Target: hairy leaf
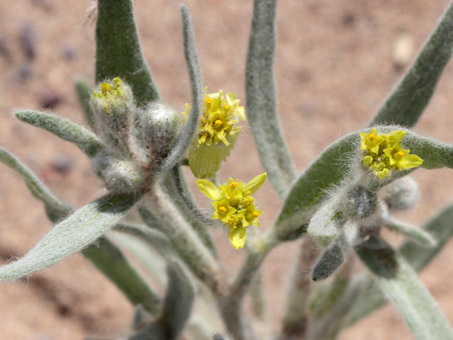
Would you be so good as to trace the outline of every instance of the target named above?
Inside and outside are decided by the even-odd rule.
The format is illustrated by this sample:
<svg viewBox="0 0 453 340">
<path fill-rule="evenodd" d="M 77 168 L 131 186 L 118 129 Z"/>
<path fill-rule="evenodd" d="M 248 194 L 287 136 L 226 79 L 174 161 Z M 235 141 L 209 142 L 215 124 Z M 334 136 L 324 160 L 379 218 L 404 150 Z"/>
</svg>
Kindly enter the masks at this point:
<svg viewBox="0 0 453 340">
<path fill-rule="evenodd" d="M 395 124 L 410 127 L 415 125 L 429 102 L 435 90 L 438 81 L 453 52 L 453 4 L 451 4 L 446 11 L 443 17 L 411 67 L 396 87 L 385 101 L 370 124 L 372 126 L 384 124 L 389 125 Z"/>
<path fill-rule="evenodd" d="M 410 265 L 384 241 L 372 235 L 370 239 L 355 247 L 356 251 L 360 258 L 372 273 L 380 288 L 387 297 L 394 305 L 398 310 L 406 323 L 417 340 L 446 339 L 444 340 L 453 339 L 453 333 L 445 317 L 432 297 L 419 279 L 416 273 Z"/>
<path fill-rule="evenodd" d="M 17 279 L 50 266 L 58 262 L 64 258 L 88 246 L 101 236 L 121 219 L 125 213 L 140 199 L 140 195 L 108 194 L 92 202 L 77 210 L 71 215 L 59 223 L 48 233 L 22 258 L 18 260 L 0 267 L 0 281 L 5 281 Z"/>
<path fill-rule="evenodd" d="M 288 150 L 281 130 L 276 107 L 276 99 L 273 69 L 275 42 L 275 28 L 276 0 L 255 0 L 252 25 L 251 29 L 246 68 L 246 98 L 247 114 L 261 161 L 267 173 L 272 184 L 279 195 L 284 197 L 297 177 L 297 173 Z"/>
<path fill-rule="evenodd" d="M 133 14 L 133 0 L 98 0 L 98 13 L 96 27 L 96 82 L 98 83 L 115 77 L 119 77 L 126 81 L 132 88 L 135 99 L 140 106 L 160 99 L 158 90 L 153 80 L 148 66 L 143 56 L 140 45 L 136 26 Z"/>
<path fill-rule="evenodd" d="M 102 143 L 95 134 L 83 127 L 68 120 L 52 114 L 35 111 L 28 110 L 24 111 L 19 111 L 15 113 L 16 117 L 22 121 L 34 126 L 44 129 L 65 140 L 75 144 L 86 154 L 91 157 L 92 157 L 100 150 L 104 148 Z"/>
</svg>

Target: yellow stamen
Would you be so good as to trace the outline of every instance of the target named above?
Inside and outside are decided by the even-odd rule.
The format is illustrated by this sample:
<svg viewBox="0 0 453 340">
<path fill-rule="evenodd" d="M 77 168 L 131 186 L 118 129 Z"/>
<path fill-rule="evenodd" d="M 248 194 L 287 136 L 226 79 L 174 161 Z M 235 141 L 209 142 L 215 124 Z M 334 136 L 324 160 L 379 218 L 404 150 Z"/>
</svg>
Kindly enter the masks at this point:
<svg viewBox="0 0 453 340">
<path fill-rule="evenodd" d="M 373 134 L 370 134 L 368 138 L 371 140 L 373 140 L 377 137 Z"/>
<path fill-rule="evenodd" d="M 237 182 L 233 182 L 232 181 L 231 186 L 233 189 L 237 188 L 238 184 Z"/>
<path fill-rule="evenodd" d="M 217 119 L 214 123 L 215 127 L 217 127 L 217 128 L 221 126 L 223 123 L 221 120 Z"/>
<path fill-rule="evenodd" d="M 228 220 L 228 224 L 229 224 L 233 226 L 236 224 L 236 218 L 232 217 L 231 216 Z"/>
<path fill-rule="evenodd" d="M 258 218 L 259 214 L 256 210 L 252 213 L 252 216 L 256 218 L 257 216 Z"/>
<path fill-rule="evenodd" d="M 404 155 L 405 154 L 401 151 L 397 152 L 397 154 L 398 157 L 403 157 Z"/>
<path fill-rule="evenodd" d="M 225 213 L 227 211 L 226 207 L 222 206 L 221 205 L 218 209 L 221 213 Z"/>
<path fill-rule="evenodd" d="M 206 96 L 205 99 L 206 103 L 211 104 L 212 103 L 212 99 L 210 97 Z"/>
</svg>

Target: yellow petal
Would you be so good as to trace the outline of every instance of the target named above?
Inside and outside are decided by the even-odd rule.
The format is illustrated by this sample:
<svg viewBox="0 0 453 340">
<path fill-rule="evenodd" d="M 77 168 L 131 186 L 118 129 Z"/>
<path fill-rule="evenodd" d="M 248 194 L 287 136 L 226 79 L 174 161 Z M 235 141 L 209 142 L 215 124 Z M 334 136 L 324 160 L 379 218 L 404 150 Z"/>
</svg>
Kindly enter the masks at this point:
<svg viewBox="0 0 453 340">
<path fill-rule="evenodd" d="M 423 164 L 423 158 L 422 160 L 419 156 L 412 154 L 408 154 L 404 159 L 404 168 L 407 169 L 417 167 Z"/>
<path fill-rule="evenodd" d="M 264 182 L 267 176 L 267 173 L 265 172 L 255 177 L 251 180 L 245 185 L 243 190 L 244 192 L 248 192 L 248 195 L 255 193 L 261 186 Z"/>
<path fill-rule="evenodd" d="M 203 179 L 199 179 L 201 180 L 196 181 L 197 186 L 201 193 L 202 193 L 206 196 L 212 200 L 219 200 L 222 198 L 222 194 L 220 190 L 211 182 L 207 180 Z"/>
<path fill-rule="evenodd" d="M 246 229 L 241 227 L 237 227 L 235 228 L 231 228 L 228 234 L 231 244 L 237 249 L 243 248 L 245 244 L 246 240 Z"/>
</svg>

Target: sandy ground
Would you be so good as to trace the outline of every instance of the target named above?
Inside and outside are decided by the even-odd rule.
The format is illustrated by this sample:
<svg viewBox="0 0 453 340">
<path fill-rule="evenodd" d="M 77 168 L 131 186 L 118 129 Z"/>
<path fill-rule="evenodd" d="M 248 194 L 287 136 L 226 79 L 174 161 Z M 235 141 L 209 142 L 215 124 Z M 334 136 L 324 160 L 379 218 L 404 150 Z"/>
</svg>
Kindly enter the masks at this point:
<svg viewBox="0 0 453 340">
<path fill-rule="evenodd" d="M 448 1 L 398 0 L 374 1 L 280 0 L 278 16 L 278 48 L 276 56 L 276 72 L 281 122 L 295 163 L 300 171 L 329 144 L 344 134 L 366 126 L 381 102 L 429 34 Z M 35 171 L 61 197 L 76 206 L 81 206 L 105 192 L 100 181 L 92 175 L 89 161 L 76 147 L 60 141 L 50 134 L 19 122 L 10 113 L 13 108 L 40 109 L 51 104 L 53 112 L 79 123 L 84 123 L 73 92 L 73 80 L 77 77 L 93 79 L 94 51 L 93 25 L 86 23 L 88 0 L 17 0 L 0 2 L 0 118 L 0 145 L 15 153 Z M 127 333 L 133 308 L 120 293 L 80 255 L 74 255 L 55 266 L 20 282 L 0 284 L 0 340 L 76 340 L 85 336 L 114 337 Z M 240 98 L 244 98 L 244 66 L 253 1 L 186 0 L 193 16 L 199 51 L 206 84 L 212 92 L 220 88 L 237 93 Z M 145 53 L 164 100 L 180 111 L 189 98 L 189 84 L 181 47 L 181 27 L 177 0 L 136 0 L 137 20 Z M 5 262 L 26 252 L 50 229 L 41 205 L 33 199 L 18 175 L 0 164 L 0 261 Z M 450 200 L 453 184 L 451 172 L 446 170 L 418 170 L 414 176 L 420 181 L 422 197 L 416 209 L 404 215 L 407 220 L 418 224 Z M 453 68 L 449 66 L 440 82 L 437 92 L 416 129 L 420 133 L 453 143 L 451 129 L 451 94 L 453 90 Z M 344 332 L 342 340 L 412 339 L 410 334 L 393 308 L 386 307 Z M 421 276 L 449 318 L 453 322 L 453 288 L 448 278 L 453 276 L 453 248 L 451 243 Z M 266 276 L 275 326 L 281 317 L 284 281 L 296 253 L 296 244 L 288 244 L 276 250 L 266 262 Z M 262 171 L 249 128 L 244 128 L 245 133 L 219 176 L 222 181 L 230 176 L 249 179 Z M 263 226 L 270 226 L 278 211 L 277 196 L 267 182 L 257 195 L 260 206 L 265 212 L 262 218 Z M 218 242 L 227 271 L 233 275 L 242 258 L 242 252 L 233 252 L 220 232 L 213 235 Z M 396 50 L 402 47 L 403 55 L 395 58 Z"/>
</svg>

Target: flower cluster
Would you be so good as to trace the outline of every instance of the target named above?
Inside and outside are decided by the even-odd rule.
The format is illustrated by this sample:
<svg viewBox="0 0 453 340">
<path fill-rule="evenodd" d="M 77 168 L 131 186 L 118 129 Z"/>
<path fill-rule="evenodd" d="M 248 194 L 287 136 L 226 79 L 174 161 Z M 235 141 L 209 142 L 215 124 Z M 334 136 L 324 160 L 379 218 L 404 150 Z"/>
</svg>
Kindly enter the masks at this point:
<svg viewBox="0 0 453 340">
<path fill-rule="evenodd" d="M 400 130 L 396 130 L 386 134 L 378 134 L 377 129 L 373 128 L 370 132 L 359 133 L 362 140 L 361 149 L 365 150 L 362 162 L 363 166 L 373 169 L 378 178 L 384 178 L 388 176 L 393 169 L 401 170 L 408 169 L 420 166 L 424 162 L 421 158 L 413 154 L 409 154 L 410 150 L 401 148 L 401 142 L 406 133 L 406 132 Z"/>
<path fill-rule="evenodd" d="M 132 98 L 132 94 L 130 89 L 128 86 L 124 86 L 122 81 L 119 77 L 115 77 L 111 83 L 107 82 L 101 83 L 99 91 L 93 91 L 93 101 L 96 106 L 99 106 L 99 109 L 105 114 L 111 115 L 116 113 L 116 111 L 121 110 L 123 106 L 126 106 L 128 101 Z"/>
<path fill-rule="evenodd" d="M 197 185 L 200 191 L 206 196 L 212 200 L 212 205 L 215 210 L 211 218 L 220 220 L 230 227 L 228 235 L 231 243 L 236 249 L 243 248 L 246 240 L 246 228 L 250 225 L 259 226 L 259 222 L 258 217 L 262 214 L 262 210 L 256 209 L 252 194 L 257 191 L 264 182 L 266 178 L 266 172 L 255 177 L 247 183 L 243 184 L 240 180 L 235 181 L 230 177 L 226 184 L 217 187 L 211 182 L 207 180 L 201 179 L 197 181 Z"/>
<path fill-rule="evenodd" d="M 206 94 L 200 124 L 198 136 L 191 148 L 189 152 L 189 166 L 196 177 L 201 178 L 210 177 L 218 171 L 221 162 L 225 160 L 228 156 L 235 143 L 241 127 L 237 125 L 240 120 L 245 120 L 245 115 L 244 108 L 240 106 L 240 102 L 233 93 L 228 93 L 224 95 L 222 89 L 219 92 Z M 186 111 L 182 113 L 186 115 L 191 109 L 190 105 L 186 103 Z"/>
</svg>

